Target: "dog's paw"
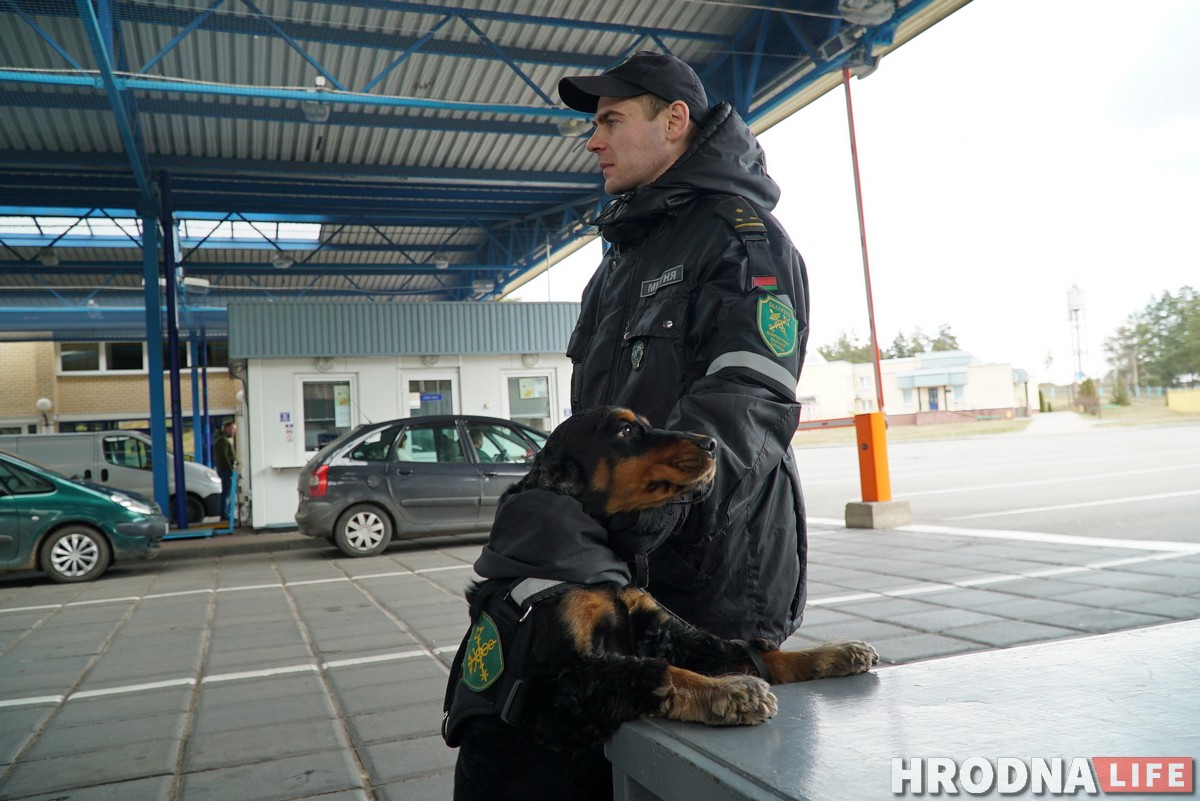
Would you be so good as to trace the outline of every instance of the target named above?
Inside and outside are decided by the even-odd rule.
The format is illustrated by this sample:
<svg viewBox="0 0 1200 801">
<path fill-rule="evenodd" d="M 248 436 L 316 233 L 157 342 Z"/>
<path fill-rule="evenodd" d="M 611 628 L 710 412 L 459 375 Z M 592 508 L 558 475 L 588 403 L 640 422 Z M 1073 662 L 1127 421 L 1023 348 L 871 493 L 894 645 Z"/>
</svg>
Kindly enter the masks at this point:
<svg viewBox="0 0 1200 801">
<path fill-rule="evenodd" d="M 879 659 L 878 653 L 870 644 L 860 641 L 846 641 L 830 644 L 831 652 L 826 675 L 831 677 L 853 675 L 866 672 L 878 663 Z"/>
<path fill-rule="evenodd" d="M 778 712 L 777 699 L 770 690 L 768 683 L 756 677 L 739 675 L 716 678 L 717 685 L 713 688 L 708 718 L 704 722 L 710 725 L 755 725 L 775 716 Z"/>
</svg>

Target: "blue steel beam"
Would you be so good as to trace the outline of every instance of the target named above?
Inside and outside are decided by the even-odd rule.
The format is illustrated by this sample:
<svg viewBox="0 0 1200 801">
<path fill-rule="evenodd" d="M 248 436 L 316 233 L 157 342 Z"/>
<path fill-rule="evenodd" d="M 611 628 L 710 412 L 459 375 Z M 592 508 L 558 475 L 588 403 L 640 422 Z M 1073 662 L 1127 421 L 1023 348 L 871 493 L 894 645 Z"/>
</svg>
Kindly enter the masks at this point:
<svg viewBox="0 0 1200 801">
<path fill-rule="evenodd" d="M 469 184 L 530 186 L 563 184 L 582 189 L 596 189 L 602 184 L 602 177 L 590 166 L 582 172 L 561 172 L 540 170 L 452 168 L 417 164 L 346 164 L 315 162 L 292 162 L 286 166 L 290 177 L 385 181 L 398 180 L 409 182 L 465 182 Z M 197 173 L 215 173 L 225 176 L 256 176 L 277 177 L 280 172 L 278 161 L 265 160 L 190 157 L 186 156 L 155 156 L 155 166 L 178 176 Z M 56 174 L 65 174 L 62 154 L 54 151 L 0 151 L 0 179 L 6 174 L 35 173 L 44 180 L 46 173 L 42 168 L 52 168 Z M 84 174 L 88 171 L 119 171 L 126 166 L 124 159 L 116 155 L 72 153 L 69 174 Z"/>
<path fill-rule="evenodd" d="M 116 76 L 109 50 L 106 46 L 107 34 L 102 30 L 94 8 L 90 0 L 77 0 L 79 14 L 100 73 L 98 81 L 108 95 L 118 130 L 138 191 L 141 209 L 147 213 L 153 214 L 155 209 L 155 198 L 149 179 L 148 159 L 144 150 L 140 147 L 136 133 L 136 121 L 126 108 L 121 93 L 127 87 L 120 85 Z"/>
<path fill-rule="evenodd" d="M 169 92 L 192 95 L 208 95 L 304 102 L 343 103 L 377 107 L 414 108 L 471 113 L 562 119 L 580 117 L 579 112 L 563 108 L 441 100 L 394 96 L 384 96 L 337 90 L 320 91 L 298 88 L 259 87 L 196 82 L 188 80 L 170 80 L 115 76 L 110 66 L 98 77 L 57 73 L 47 73 L 0 69 L 0 82 L 7 82 L 110 89 L 115 92 L 122 90 Z M 77 0 L 86 7 L 89 0 Z"/>
</svg>

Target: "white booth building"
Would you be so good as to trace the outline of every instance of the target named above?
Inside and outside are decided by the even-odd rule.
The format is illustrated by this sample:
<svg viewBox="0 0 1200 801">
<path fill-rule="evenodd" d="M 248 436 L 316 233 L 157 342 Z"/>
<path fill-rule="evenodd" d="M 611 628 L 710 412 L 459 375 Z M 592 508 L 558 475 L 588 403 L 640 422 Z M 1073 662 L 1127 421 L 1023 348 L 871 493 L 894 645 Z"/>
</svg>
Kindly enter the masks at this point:
<svg viewBox="0 0 1200 801">
<path fill-rule="evenodd" d="M 951 422 L 998 417 L 1008 418 L 1028 416 L 1031 381 L 1026 371 L 1005 363 L 982 363 L 969 353 L 961 351 L 919 353 L 912 357 L 881 360 L 880 368 L 886 412 L 890 423 L 898 424 Z M 798 395 L 805 408 L 803 420 L 815 420 L 841 418 L 878 410 L 874 366 L 870 363 L 851 364 L 845 361 L 827 362 L 814 350 L 808 354 L 799 384 Z"/>
<path fill-rule="evenodd" d="M 439 414 L 471 414 L 510 419 L 548 431 L 570 414 L 571 363 L 563 354 L 580 309 L 577 303 L 381 303 L 308 301 L 229 303 L 229 356 L 236 374 L 244 364 L 245 396 L 239 411 L 239 450 L 242 455 L 241 483 L 252 503 L 249 523 L 256 529 L 294 526 L 299 470 L 324 443 L 360 424 L 398 418 Z"/>
</svg>

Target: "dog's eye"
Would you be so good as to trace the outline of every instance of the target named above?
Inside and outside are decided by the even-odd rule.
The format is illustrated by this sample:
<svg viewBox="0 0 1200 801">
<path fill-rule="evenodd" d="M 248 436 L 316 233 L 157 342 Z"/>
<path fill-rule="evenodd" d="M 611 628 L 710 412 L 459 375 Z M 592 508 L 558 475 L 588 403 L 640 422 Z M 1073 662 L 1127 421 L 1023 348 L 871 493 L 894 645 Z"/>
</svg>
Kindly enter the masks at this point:
<svg viewBox="0 0 1200 801">
<path fill-rule="evenodd" d="M 631 437 L 634 433 L 634 427 L 630 424 L 623 424 L 616 434 L 620 438 L 626 438 Z"/>
</svg>

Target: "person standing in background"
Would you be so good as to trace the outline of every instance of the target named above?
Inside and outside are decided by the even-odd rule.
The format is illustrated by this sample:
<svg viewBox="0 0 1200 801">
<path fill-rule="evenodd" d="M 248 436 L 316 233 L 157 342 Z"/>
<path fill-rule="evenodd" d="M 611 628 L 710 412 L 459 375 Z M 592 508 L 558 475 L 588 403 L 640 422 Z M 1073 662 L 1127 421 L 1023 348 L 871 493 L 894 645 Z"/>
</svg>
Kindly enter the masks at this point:
<svg viewBox="0 0 1200 801">
<path fill-rule="evenodd" d="M 221 520 L 232 520 L 229 505 L 233 474 L 237 467 L 237 455 L 235 441 L 237 430 L 237 425 L 233 421 L 225 423 L 214 444 L 214 456 L 215 468 L 221 480 L 221 509 L 220 516 Z"/>
</svg>

